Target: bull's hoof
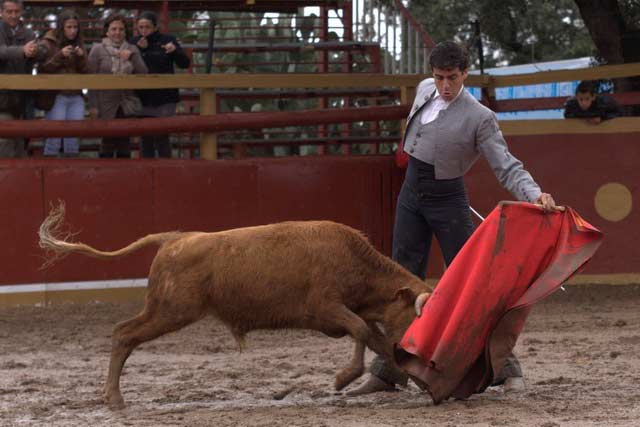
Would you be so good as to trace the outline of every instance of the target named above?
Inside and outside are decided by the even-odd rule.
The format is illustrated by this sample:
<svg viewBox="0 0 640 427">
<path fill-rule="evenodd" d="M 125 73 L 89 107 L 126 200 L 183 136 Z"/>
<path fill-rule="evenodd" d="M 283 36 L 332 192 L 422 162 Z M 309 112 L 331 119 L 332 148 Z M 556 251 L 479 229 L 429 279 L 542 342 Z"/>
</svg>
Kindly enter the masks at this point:
<svg viewBox="0 0 640 427">
<path fill-rule="evenodd" d="M 352 370 L 348 370 L 346 369 L 337 374 L 335 381 L 335 389 L 338 391 L 342 390 L 345 387 L 361 376 L 364 372 L 363 367 L 362 369 Z"/>
<path fill-rule="evenodd" d="M 370 375 L 366 382 L 359 387 L 346 393 L 347 396 L 357 396 L 380 392 L 396 391 L 395 385 L 387 382 L 374 375 Z"/>
<path fill-rule="evenodd" d="M 120 394 L 116 395 L 110 395 L 106 393 L 103 396 L 103 400 L 106 405 L 112 410 L 121 410 L 125 408 L 125 404 L 123 399 L 121 395 Z"/>
</svg>

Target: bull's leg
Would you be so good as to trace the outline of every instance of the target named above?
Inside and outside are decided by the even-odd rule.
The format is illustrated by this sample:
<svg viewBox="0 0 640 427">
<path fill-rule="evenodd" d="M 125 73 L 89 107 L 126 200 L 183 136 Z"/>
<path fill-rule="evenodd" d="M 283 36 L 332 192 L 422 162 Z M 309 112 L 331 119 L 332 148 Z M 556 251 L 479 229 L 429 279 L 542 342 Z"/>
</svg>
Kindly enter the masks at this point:
<svg viewBox="0 0 640 427">
<path fill-rule="evenodd" d="M 364 363 L 365 343 L 361 341 L 355 340 L 355 348 L 353 356 L 349 365 L 344 368 L 336 375 L 335 384 L 335 389 L 340 390 L 342 389 L 359 377 L 364 373 Z"/>
<path fill-rule="evenodd" d="M 350 365 L 342 371 L 341 371 L 336 379 L 336 389 L 343 388 L 356 378 L 362 374 L 364 363 L 364 344 L 371 349 L 371 350 L 388 358 L 391 358 L 391 349 L 383 336 L 379 336 L 373 333 L 362 318 L 358 316 L 342 304 L 336 304 L 323 307 L 323 311 L 315 314 L 315 323 L 313 328 L 324 332 L 330 335 L 335 335 L 337 331 L 344 331 L 353 337 L 356 342 L 356 350 Z"/>
<path fill-rule="evenodd" d="M 106 385 L 104 391 L 103 399 L 112 409 L 120 409 L 124 407 L 124 401 L 121 394 L 119 382 L 123 367 L 125 362 L 133 350 L 142 343 L 152 340 L 164 334 L 178 330 L 198 320 L 203 317 L 203 311 L 201 307 L 176 307 L 170 300 L 150 305 L 148 300 L 147 305 L 141 314 L 129 320 L 119 323 L 114 329 L 112 337 L 112 349 Z"/>
<path fill-rule="evenodd" d="M 380 329 L 378 325 L 374 322 L 367 322 L 367 323 L 371 330 L 373 334 L 378 335 L 379 339 L 385 342 L 390 346 L 389 349 L 391 356 L 392 357 L 388 358 L 384 355 L 379 355 L 386 358 L 384 359 L 388 362 L 386 363 L 386 369 L 390 370 L 395 370 L 396 373 L 394 375 L 401 377 L 405 375 L 401 372 L 400 368 L 398 368 L 394 358 L 392 355 L 393 351 L 393 344 L 389 342 L 386 336 Z"/>
</svg>

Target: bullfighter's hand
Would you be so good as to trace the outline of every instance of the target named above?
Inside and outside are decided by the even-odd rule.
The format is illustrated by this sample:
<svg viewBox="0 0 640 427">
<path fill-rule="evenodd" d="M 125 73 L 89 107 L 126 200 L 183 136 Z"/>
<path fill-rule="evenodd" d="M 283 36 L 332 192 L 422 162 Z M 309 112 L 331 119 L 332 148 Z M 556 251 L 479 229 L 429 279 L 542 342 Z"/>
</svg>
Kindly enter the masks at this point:
<svg viewBox="0 0 640 427">
<path fill-rule="evenodd" d="M 564 211 L 564 208 L 561 206 L 557 206 L 553 198 L 550 194 L 546 193 L 542 193 L 539 198 L 534 202 L 537 204 L 542 205 L 542 207 L 545 212 L 560 211 Z"/>
</svg>

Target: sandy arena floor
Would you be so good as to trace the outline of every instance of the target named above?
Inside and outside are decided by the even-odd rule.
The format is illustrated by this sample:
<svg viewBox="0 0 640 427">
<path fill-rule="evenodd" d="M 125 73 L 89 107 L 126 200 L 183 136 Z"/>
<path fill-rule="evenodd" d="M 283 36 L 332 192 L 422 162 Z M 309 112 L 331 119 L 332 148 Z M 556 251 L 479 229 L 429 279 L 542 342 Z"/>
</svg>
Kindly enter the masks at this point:
<svg viewBox="0 0 640 427">
<path fill-rule="evenodd" d="M 525 372 L 527 391 L 507 396 L 498 386 L 464 401 L 451 400 L 434 407 L 427 395 L 412 386 L 401 391 L 351 399 L 332 390 L 334 372 L 348 362 L 353 345 L 349 339 L 334 340 L 309 331 L 258 332 L 248 335 L 247 348 L 239 354 L 229 332 L 211 318 L 178 332 L 140 346 L 129 359 L 122 378 L 122 391 L 128 408 L 114 413 L 101 404 L 100 395 L 108 361 L 112 325 L 133 315 L 140 307 L 136 304 L 121 305 L 101 304 L 0 309 L 0 426 L 10 426 L 368 426 L 640 426 L 640 286 L 570 286 L 567 293 L 559 292 L 535 307 L 516 348 Z"/>
</svg>

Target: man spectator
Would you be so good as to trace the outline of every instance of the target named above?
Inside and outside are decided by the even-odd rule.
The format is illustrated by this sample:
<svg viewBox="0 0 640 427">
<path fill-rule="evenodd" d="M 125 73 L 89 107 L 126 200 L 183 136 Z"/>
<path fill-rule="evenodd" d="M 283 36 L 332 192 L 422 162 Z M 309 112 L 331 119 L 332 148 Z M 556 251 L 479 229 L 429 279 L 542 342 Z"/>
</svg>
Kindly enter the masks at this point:
<svg viewBox="0 0 640 427">
<path fill-rule="evenodd" d="M 583 81 L 576 88 L 575 96 L 568 99 L 565 105 L 564 118 L 585 118 L 589 123 L 598 124 L 605 120 L 620 116 L 622 112 L 620 105 L 611 97 L 603 94 L 596 94 L 596 87 L 594 83 L 587 81 Z"/>
<path fill-rule="evenodd" d="M 1 15 L 0 26 L 0 74 L 31 74 L 35 62 L 44 59 L 47 50 L 36 43 L 34 33 L 23 25 L 21 18 L 23 10 L 23 0 L 0 0 L 0 11 Z M 23 118 L 25 113 L 25 95 L 23 91 L 5 90 L 0 90 L 0 120 L 13 120 Z M 10 139 L 0 138 L 0 157 L 24 157 L 26 153 L 23 139 Z"/>
</svg>

